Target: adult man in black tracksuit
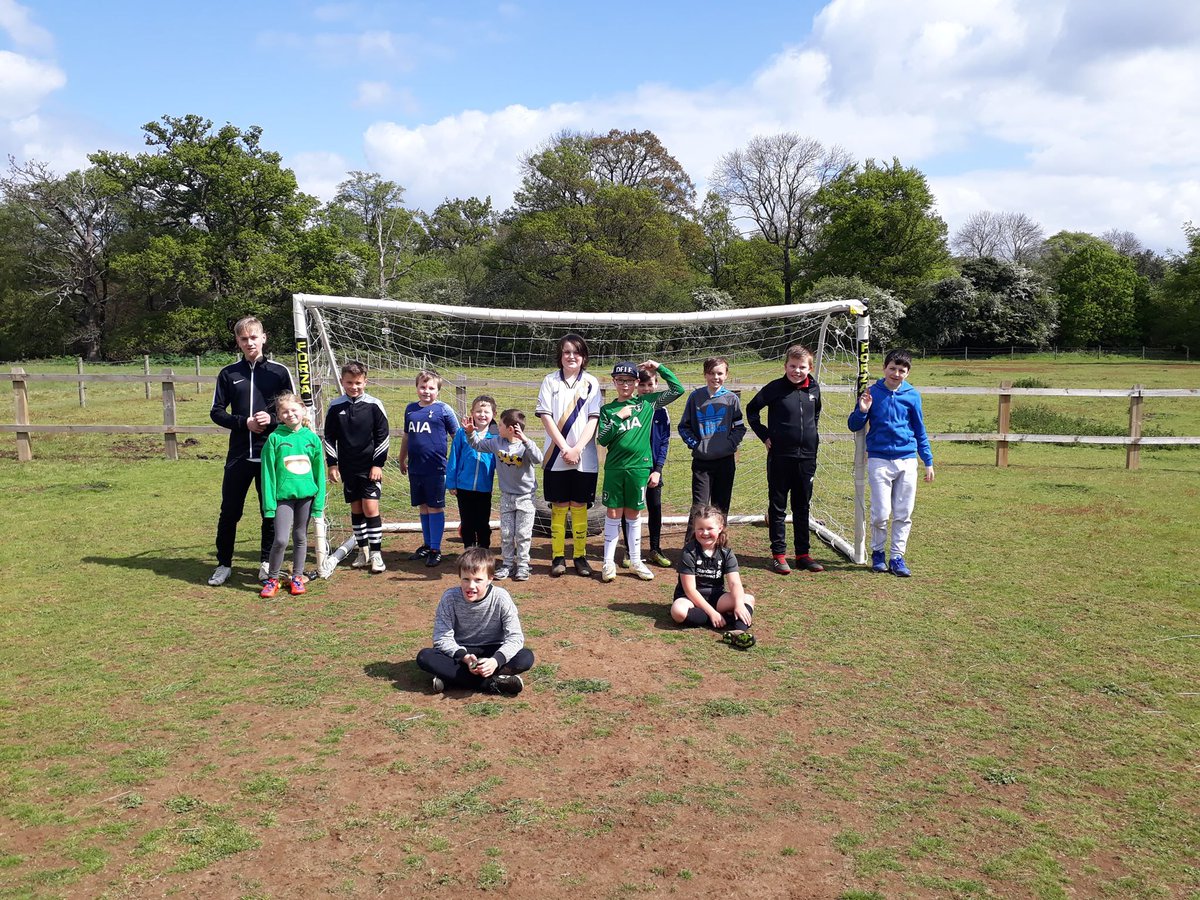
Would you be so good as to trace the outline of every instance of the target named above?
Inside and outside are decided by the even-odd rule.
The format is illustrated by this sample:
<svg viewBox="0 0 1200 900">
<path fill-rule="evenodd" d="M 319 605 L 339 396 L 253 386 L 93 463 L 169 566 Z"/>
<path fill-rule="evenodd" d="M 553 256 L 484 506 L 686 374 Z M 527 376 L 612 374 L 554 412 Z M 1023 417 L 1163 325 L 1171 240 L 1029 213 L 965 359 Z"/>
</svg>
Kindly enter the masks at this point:
<svg viewBox="0 0 1200 900">
<path fill-rule="evenodd" d="M 820 572 L 825 569 L 810 554 L 809 513 L 819 440 L 818 427 L 821 408 L 820 388 L 811 374 L 813 359 L 811 352 L 799 344 L 788 348 L 785 359 L 785 375 L 766 384 L 746 406 L 746 418 L 751 428 L 767 447 L 768 521 L 773 571 L 784 576 L 792 572 L 787 560 L 786 519 L 788 500 L 790 495 L 797 568 L 811 572 Z M 768 412 L 768 426 L 762 426 L 759 414 L 764 407 Z"/>
<path fill-rule="evenodd" d="M 234 333 L 243 356 L 241 360 L 222 369 L 217 379 L 210 416 L 215 423 L 230 430 L 229 448 L 222 483 L 222 498 L 216 536 L 217 566 L 207 583 L 218 587 L 230 577 L 238 522 L 242 515 L 249 486 L 253 483 L 258 494 L 260 515 L 262 510 L 260 453 L 267 437 L 275 426 L 274 401 L 281 392 L 295 391 L 290 371 L 284 366 L 267 360 L 264 355 L 266 336 L 260 321 L 253 317 L 244 317 L 235 324 Z M 274 534 L 274 521 L 262 518 L 259 581 L 267 579 L 261 566 L 267 565 Z"/>
</svg>

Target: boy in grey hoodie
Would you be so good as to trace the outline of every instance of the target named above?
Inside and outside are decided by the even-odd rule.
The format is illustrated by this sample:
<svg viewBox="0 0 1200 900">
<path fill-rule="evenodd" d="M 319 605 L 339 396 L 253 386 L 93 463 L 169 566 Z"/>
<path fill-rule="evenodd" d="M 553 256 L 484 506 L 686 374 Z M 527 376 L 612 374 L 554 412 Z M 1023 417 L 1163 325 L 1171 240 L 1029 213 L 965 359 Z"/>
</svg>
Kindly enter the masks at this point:
<svg viewBox="0 0 1200 900">
<path fill-rule="evenodd" d="M 478 452 L 494 454 L 497 458 L 496 470 L 501 492 L 500 514 L 502 563 L 495 573 L 496 580 L 505 580 L 511 575 L 517 581 L 528 580 L 530 573 L 530 549 L 535 513 L 533 494 L 536 490 L 536 469 L 543 461 L 543 452 L 524 432 L 525 416 L 519 409 L 506 409 L 500 414 L 498 437 L 488 437 L 477 432 L 470 417 L 462 421 L 472 448 Z"/>
</svg>

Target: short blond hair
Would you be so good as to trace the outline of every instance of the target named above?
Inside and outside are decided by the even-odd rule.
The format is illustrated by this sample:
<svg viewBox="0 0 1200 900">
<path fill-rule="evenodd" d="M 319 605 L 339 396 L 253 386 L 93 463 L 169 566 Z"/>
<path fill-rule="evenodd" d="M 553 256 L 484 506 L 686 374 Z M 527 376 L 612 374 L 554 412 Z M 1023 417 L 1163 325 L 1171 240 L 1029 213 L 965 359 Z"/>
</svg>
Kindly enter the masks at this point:
<svg viewBox="0 0 1200 900">
<path fill-rule="evenodd" d="M 265 335 L 265 329 L 261 321 L 256 316 L 246 316 L 237 320 L 233 327 L 233 333 L 235 337 L 239 337 L 246 331 L 254 326 L 258 326 L 259 330 Z"/>
</svg>

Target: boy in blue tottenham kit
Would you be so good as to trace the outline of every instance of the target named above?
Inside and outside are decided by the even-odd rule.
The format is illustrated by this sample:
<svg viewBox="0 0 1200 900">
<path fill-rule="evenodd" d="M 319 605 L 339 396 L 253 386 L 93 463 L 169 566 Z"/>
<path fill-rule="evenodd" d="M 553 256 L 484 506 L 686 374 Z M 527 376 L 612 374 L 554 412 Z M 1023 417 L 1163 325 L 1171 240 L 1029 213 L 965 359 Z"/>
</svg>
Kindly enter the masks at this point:
<svg viewBox="0 0 1200 900">
<path fill-rule="evenodd" d="M 409 557 L 409 561 L 424 560 L 427 567 L 437 567 L 442 561 L 441 546 L 445 520 L 446 473 L 448 458 L 448 444 L 458 429 L 458 420 L 450 406 L 437 399 L 442 381 L 436 373 L 423 370 L 417 374 L 415 381 L 418 399 L 406 407 L 404 417 L 404 434 L 399 455 L 399 468 L 410 480 L 411 505 L 420 508 L 423 544 Z"/>
<path fill-rule="evenodd" d="M 866 439 L 868 482 L 870 486 L 872 569 L 876 572 L 889 572 L 900 577 L 909 577 L 911 573 L 904 558 L 916 497 L 918 455 L 925 465 L 925 481 L 932 482 L 935 476 L 931 446 L 925 429 L 920 395 L 907 381 L 911 366 L 911 356 L 906 350 L 892 350 L 885 358 L 884 375 L 864 392 L 848 418 L 848 428 L 856 432 L 869 423 Z M 885 554 L 889 519 L 892 527 L 890 547 Z"/>
</svg>

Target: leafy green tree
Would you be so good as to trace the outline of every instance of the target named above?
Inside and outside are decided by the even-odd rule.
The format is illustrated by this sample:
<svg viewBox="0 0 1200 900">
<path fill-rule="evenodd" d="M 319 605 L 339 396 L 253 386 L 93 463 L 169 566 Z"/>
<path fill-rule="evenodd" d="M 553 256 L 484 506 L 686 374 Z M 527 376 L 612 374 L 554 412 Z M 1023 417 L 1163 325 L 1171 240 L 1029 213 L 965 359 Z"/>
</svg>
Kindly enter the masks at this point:
<svg viewBox="0 0 1200 900">
<path fill-rule="evenodd" d="M 825 148 L 819 141 L 789 132 L 774 135 L 753 137 L 746 147 L 726 154 L 718 162 L 711 179 L 713 190 L 734 209 L 743 212 L 749 217 L 764 240 L 778 250 L 776 269 L 783 284 L 784 303 L 792 303 L 793 283 L 800 273 L 794 257 L 811 253 L 815 248 L 825 220 L 816 199 L 820 190 L 839 177 L 852 164 L 849 154 L 839 147 Z"/>
<path fill-rule="evenodd" d="M 758 235 L 748 239 L 739 239 L 729 242 L 724 251 L 724 263 L 716 282 L 716 286 L 732 295 L 738 307 L 777 305 L 785 303 L 785 286 L 779 275 L 779 248 Z"/>
<path fill-rule="evenodd" d="M 279 154 L 262 148 L 259 127 L 242 130 L 230 124 L 214 129 L 210 121 L 194 114 L 181 117 L 165 116 L 143 126 L 150 152 L 135 155 L 103 151 L 90 155 L 94 166 L 105 177 L 107 190 L 122 197 L 121 212 L 130 226 L 113 254 L 112 267 L 126 292 L 140 299 L 150 313 L 197 307 L 223 328 L 240 314 L 251 311 L 266 317 L 276 331 L 289 329 L 284 297 L 297 278 L 294 250 L 317 205 L 315 199 L 299 193 L 293 172 L 281 167 Z"/>
<path fill-rule="evenodd" d="M 425 234 L 418 216 L 403 206 L 404 188 L 376 173 L 351 171 L 348 178 L 339 184 L 334 199 L 323 212 L 326 220 L 346 236 L 362 243 L 367 249 L 370 264 L 368 278 L 373 288 L 373 296 L 380 298 L 392 296 L 394 283 L 411 273 L 418 262 Z"/>
<path fill-rule="evenodd" d="M 918 284 L 950 273 L 946 223 L 933 211 L 935 200 L 923 173 L 914 168 L 904 168 L 896 158 L 889 167 L 868 159 L 862 168 L 851 167 L 817 193 L 816 201 L 826 220 L 819 245 L 808 261 L 810 279 L 829 275 L 858 276 L 904 297 L 912 297 Z"/>
<path fill-rule="evenodd" d="M 1137 278 L 1131 263 L 1103 242 L 1085 242 L 1083 246 L 1065 258 L 1053 284 L 1059 299 L 1061 338 L 1068 345 L 1080 346 L 1097 343 L 1118 343 L 1131 339 L 1135 329 L 1135 311 L 1134 302 Z"/>
<path fill-rule="evenodd" d="M 696 215 L 696 223 L 700 230 L 700 238 L 688 247 L 688 255 L 694 267 L 708 275 L 713 286 L 719 284 L 726 264 L 730 245 L 742 239 L 734 223 L 733 215 L 728 203 L 717 193 L 709 190 Z"/>
<path fill-rule="evenodd" d="M 1152 305 L 1154 314 L 1151 334 L 1159 343 L 1187 347 L 1194 351 L 1200 347 L 1200 228 L 1188 222 L 1184 229 L 1188 247 L 1187 253 L 1177 255 L 1172 259 Z"/>
<path fill-rule="evenodd" d="M 443 259 L 448 270 L 461 281 L 466 296 L 477 295 L 487 280 L 486 246 L 497 237 L 498 217 L 492 207 L 490 195 L 482 201 L 475 197 L 445 201 L 436 208 L 433 213 L 423 218 L 429 249 Z"/>
<path fill-rule="evenodd" d="M 657 195 L 666 210 L 680 216 L 690 216 L 695 199 L 695 188 L 691 179 L 675 158 L 670 154 L 652 131 L 622 131 L 614 129 L 603 136 L 591 137 L 587 144 L 587 154 L 590 160 L 593 177 L 600 183 L 648 189 Z"/>
</svg>

